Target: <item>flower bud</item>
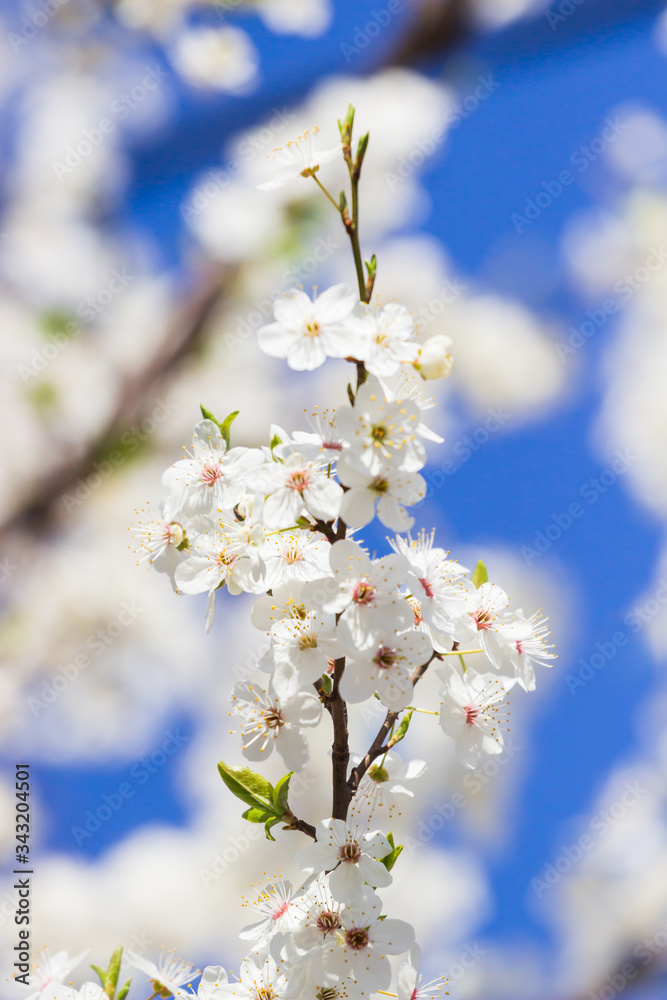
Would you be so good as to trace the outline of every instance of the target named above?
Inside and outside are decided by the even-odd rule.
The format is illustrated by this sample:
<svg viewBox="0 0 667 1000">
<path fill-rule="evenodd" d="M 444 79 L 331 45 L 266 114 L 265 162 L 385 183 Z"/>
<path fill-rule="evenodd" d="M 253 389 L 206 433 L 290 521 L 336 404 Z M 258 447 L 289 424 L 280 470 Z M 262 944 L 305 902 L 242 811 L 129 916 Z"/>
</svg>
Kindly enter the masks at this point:
<svg viewBox="0 0 667 1000">
<path fill-rule="evenodd" d="M 437 335 L 426 340 L 424 344 L 420 345 L 417 360 L 413 362 L 413 366 L 425 380 L 434 380 L 443 379 L 449 376 L 453 370 L 454 360 L 451 353 L 453 345 L 451 338 L 445 335 Z"/>
</svg>

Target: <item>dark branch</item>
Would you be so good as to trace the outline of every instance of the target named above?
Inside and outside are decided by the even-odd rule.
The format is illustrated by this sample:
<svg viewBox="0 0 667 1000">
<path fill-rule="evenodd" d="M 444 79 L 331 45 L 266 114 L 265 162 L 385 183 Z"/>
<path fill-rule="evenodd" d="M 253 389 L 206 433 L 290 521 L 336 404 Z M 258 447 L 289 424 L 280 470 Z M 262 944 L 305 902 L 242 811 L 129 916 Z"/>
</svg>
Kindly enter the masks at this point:
<svg viewBox="0 0 667 1000">
<path fill-rule="evenodd" d="M 388 711 L 382 724 L 365 756 L 353 770 L 347 784 L 351 796 L 355 794 L 361 779 L 375 760 L 386 753 L 390 747 L 386 745 L 387 738 L 393 726 L 399 718 L 400 712 Z M 434 658 L 439 658 L 438 654 L 434 652 L 429 660 L 415 669 L 412 676 L 413 689 L 426 672 Z"/>
<path fill-rule="evenodd" d="M 182 361 L 194 351 L 204 339 L 211 317 L 221 298 L 228 272 L 208 266 L 200 279 L 199 284 L 183 308 L 177 311 L 158 349 L 143 369 L 128 378 L 123 386 L 114 409 L 102 430 L 91 440 L 80 445 L 76 454 L 67 459 L 50 474 L 31 485 L 20 505 L 0 527 L 0 537 L 21 529 L 38 530 L 46 525 L 61 497 L 81 479 L 85 478 L 95 470 L 95 462 L 99 460 L 115 446 L 123 432 L 131 428 L 133 423 L 141 420 L 155 403 L 154 394 L 168 377 L 177 372 Z"/>
<path fill-rule="evenodd" d="M 334 685 L 332 694 L 328 700 L 328 707 L 331 713 L 333 723 L 334 735 L 332 747 L 332 768 L 333 790 L 332 818 L 345 820 L 352 792 L 348 785 L 347 774 L 350 754 L 347 715 L 346 705 L 339 692 L 339 684 L 345 669 L 345 657 L 335 660 L 334 673 Z"/>
</svg>

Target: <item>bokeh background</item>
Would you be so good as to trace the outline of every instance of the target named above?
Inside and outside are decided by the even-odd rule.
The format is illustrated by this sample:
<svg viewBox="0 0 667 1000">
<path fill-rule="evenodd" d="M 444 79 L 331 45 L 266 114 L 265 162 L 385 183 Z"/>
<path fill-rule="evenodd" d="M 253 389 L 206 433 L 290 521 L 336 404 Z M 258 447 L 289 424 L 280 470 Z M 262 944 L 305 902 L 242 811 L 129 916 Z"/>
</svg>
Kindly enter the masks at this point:
<svg viewBox="0 0 667 1000">
<path fill-rule="evenodd" d="M 101 965 L 118 943 L 154 958 L 162 945 L 195 962 L 238 967 L 243 897 L 264 871 L 293 876 L 294 835 L 279 834 L 275 846 L 256 838 L 219 782 L 215 761 L 241 762 L 238 745 L 228 734 L 227 695 L 233 679 L 253 665 L 261 639 L 248 622 L 249 600 L 220 597 L 214 631 L 204 636 L 204 600 L 174 597 L 165 578 L 138 567 L 128 526 L 147 502 L 158 504 L 161 471 L 179 456 L 203 403 L 220 415 L 238 408 L 237 442 L 259 445 L 272 422 L 305 428 L 306 414 L 338 404 L 345 389 L 341 364 L 298 376 L 258 351 L 255 337 L 278 290 L 353 279 L 348 247 L 328 206 L 304 180 L 273 194 L 258 192 L 271 150 L 316 123 L 327 140 L 351 100 L 371 138 L 362 185 L 362 243 L 379 258 L 378 292 L 413 309 L 422 336 L 445 332 L 456 340 L 456 375 L 435 390 L 432 420 L 446 443 L 431 450 L 428 494 L 417 515 L 464 564 L 483 557 L 516 606 L 548 613 L 560 659 L 538 678 L 538 695 L 515 698 L 509 749 L 471 779 L 435 725 L 414 725 L 401 751 L 430 761 L 408 816 L 395 824 L 406 847 L 386 902 L 416 925 L 432 975 L 445 971 L 453 998 L 663 998 L 667 981 L 667 549 L 667 18 L 660 2 L 623 0 L 255 0 L 194 3 L 184 0 L 7 0 L 0 4 L 0 324 L 2 437 L 0 592 L 1 719 L 0 845 L 7 875 L 0 890 L 1 996 L 16 997 L 21 989 L 7 983 L 16 931 L 12 887 L 14 762 L 30 761 L 33 777 L 33 945 L 80 951 Z M 326 794 L 317 778 L 326 748 L 325 725 L 299 793 L 305 816 L 325 815 Z M 377 719 L 356 715 L 354 748 L 361 753 Z M 369 535 L 381 551 L 384 532 Z"/>
</svg>

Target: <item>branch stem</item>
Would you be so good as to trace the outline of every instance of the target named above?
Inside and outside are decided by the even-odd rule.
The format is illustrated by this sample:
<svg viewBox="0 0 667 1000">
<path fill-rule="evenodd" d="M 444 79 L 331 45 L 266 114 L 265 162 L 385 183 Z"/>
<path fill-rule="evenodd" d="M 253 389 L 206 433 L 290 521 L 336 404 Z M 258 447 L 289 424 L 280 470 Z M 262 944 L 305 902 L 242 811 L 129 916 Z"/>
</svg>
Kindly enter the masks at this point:
<svg viewBox="0 0 667 1000">
<path fill-rule="evenodd" d="M 345 658 L 341 657 L 335 661 L 334 670 L 334 682 L 333 691 L 329 701 L 329 708 L 331 713 L 334 731 L 332 749 L 332 768 L 333 790 L 332 818 L 345 820 L 352 793 L 347 780 L 347 771 L 350 757 L 347 712 L 346 704 L 339 692 L 339 685 L 345 669 Z"/>
<path fill-rule="evenodd" d="M 399 718 L 400 712 L 389 710 L 366 755 L 354 769 L 348 781 L 348 785 L 351 795 L 355 794 L 362 778 L 377 757 L 382 756 L 390 748 L 385 744 L 392 727 Z M 415 669 L 412 676 L 413 689 L 426 672 L 430 663 L 439 656 L 434 652 L 429 660 Z"/>
</svg>

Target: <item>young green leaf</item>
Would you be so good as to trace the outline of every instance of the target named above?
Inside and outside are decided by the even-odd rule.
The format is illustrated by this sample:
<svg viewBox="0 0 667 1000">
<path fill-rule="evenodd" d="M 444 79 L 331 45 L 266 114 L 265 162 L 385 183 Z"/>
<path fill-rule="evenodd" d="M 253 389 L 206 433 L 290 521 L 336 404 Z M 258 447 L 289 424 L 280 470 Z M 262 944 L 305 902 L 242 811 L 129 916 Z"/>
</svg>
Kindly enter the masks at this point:
<svg viewBox="0 0 667 1000">
<path fill-rule="evenodd" d="M 355 166 L 355 172 L 357 176 L 360 172 L 369 142 L 369 133 L 365 133 L 359 140 L 357 148 L 357 152 Z"/>
<path fill-rule="evenodd" d="M 322 675 L 321 684 L 321 692 L 327 697 L 331 695 L 333 690 L 333 678 L 331 674 L 327 673 Z"/>
<path fill-rule="evenodd" d="M 389 741 L 387 746 L 392 747 L 402 740 L 407 733 L 413 714 L 412 708 L 403 718 L 398 728 L 395 733 Z"/>
<path fill-rule="evenodd" d="M 100 983 L 103 989 L 104 988 L 106 976 L 106 972 L 107 971 L 91 963 L 91 967 L 97 975 L 100 980 Z"/>
<path fill-rule="evenodd" d="M 211 411 L 209 410 L 200 403 L 200 408 L 204 419 L 210 420 L 214 423 L 220 428 L 220 423 Z"/>
<path fill-rule="evenodd" d="M 268 820 L 276 817 L 275 811 L 269 811 L 263 808 L 256 807 L 252 807 L 243 812 L 242 817 L 243 818 L 252 823 L 264 823 Z"/>
<path fill-rule="evenodd" d="M 290 772 L 279 780 L 274 789 L 273 796 L 273 803 L 276 813 L 281 817 L 290 812 L 288 804 L 289 784 L 294 772 Z"/>
<path fill-rule="evenodd" d="M 241 411 L 234 411 L 228 415 L 220 425 L 221 432 L 226 444 L 227 448 L 230 448 L 230 429 L 233 422 Z"/>
<path fill-rule="evenodd" d="M 122 947 L 118 947 L 115 951 L 110 959 L 104 988 L 111 1000 L 114 1000 L 120 968 L 122 956 Z"/>
<path fill-rule="evenodd" d="M 126 983 L 117 994 L 116 1000 L 125 1000 L 131 984 L 131 978 Z"/>
<path fill-rule="evenodd" d="M 479 589 L 483 583 L 488 582 L 488 573 L 485 565 L 483 561 L 479 560 L 471 578 L 475 587 Z"/>
<path fill-rule="evenodd" d="M 257 808 L 264 809 L 268 812 L 273 813 L 273 787 L 269 781 L 262 776 L 254 772 L 248 767 L 233 768 L 220 761 L 218 765 L 218 769 L 222 779 L 233 794 L 251 808 Z"/>
<path fill-rule="evenodd" d="M 388 871 L 391 871 L 395 864 L 403 849 L 403 845 L 395 845 L 395 844 L 392 832 L 390 831 L 387 835 L 387 839 L 392 849 L 384 858 L 379 859 L 382 864 L 386 867 Z"/>
<path fill-rule="evenodd" d="M 267 819 L 265 823 L 265 835 L 267 840 L 273 841 L 276 839 L 271 835 L 270 831 L 272 827 L 281 821 L 281 817 L 272 817 Z"/>
</svg>

